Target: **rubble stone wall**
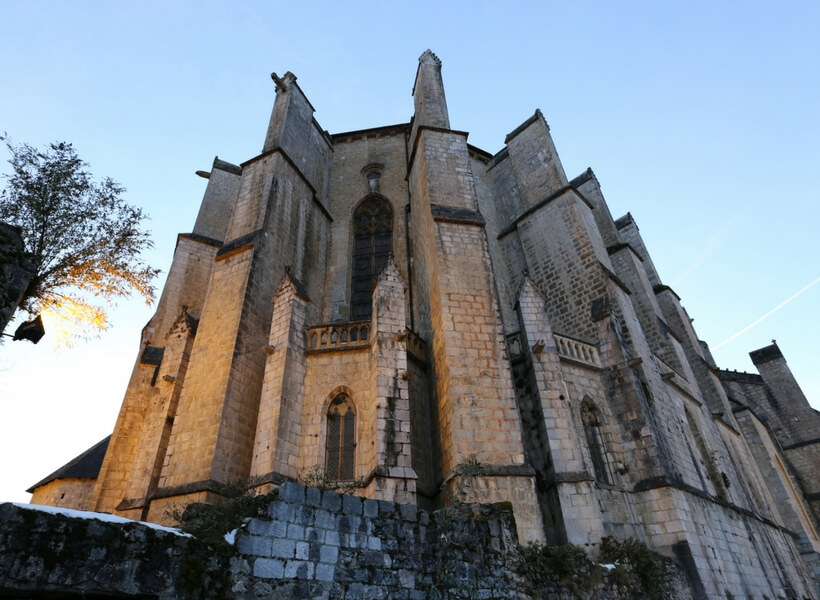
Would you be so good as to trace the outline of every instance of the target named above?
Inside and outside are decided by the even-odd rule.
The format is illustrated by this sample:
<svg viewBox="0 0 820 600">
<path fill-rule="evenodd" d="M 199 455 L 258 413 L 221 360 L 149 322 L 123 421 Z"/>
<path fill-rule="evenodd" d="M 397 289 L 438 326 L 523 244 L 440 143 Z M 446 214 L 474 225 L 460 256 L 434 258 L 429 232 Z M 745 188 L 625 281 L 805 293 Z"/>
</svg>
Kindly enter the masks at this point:
<svg viewBox="0 0 820 600">
<path fill-rule="evenodd" d="M 57 514 L 15 504 L 0 504 L 0 596 L 54 597 L 102 596 L 112 598 L 234 598 L 240 600 L 264 598 L 371 598 L 416 599 L 435 598 L 636 600 L 644 597 L 635 575 L 595 568 L 604 574 L 591 578 L 582 573 L 575 583 L 546 571 L 532 572 L 519 545 L 514 520 L 509 505 L 466 505 L 429 514 L 413 505 L 359 498 L 289 483 L 281 485 L 277 498 L 268 505 L 267 516 L 248 520 L 241 528 L 230 551 L 210 549 L 192 537 L 137 522 L 103 522 L 110 516 L 91 513 Z M 663 569 L 668 599 L 691 600 L 692 596 L 682 572 L 669 562 Z"/>
</svg>

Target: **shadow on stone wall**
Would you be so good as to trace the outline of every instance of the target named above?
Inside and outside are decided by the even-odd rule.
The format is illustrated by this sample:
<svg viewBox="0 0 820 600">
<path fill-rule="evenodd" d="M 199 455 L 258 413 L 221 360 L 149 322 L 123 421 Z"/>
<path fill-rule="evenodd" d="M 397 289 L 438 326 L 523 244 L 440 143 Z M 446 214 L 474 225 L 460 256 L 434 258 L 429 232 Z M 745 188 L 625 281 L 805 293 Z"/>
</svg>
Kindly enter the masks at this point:
<svg viewBox="0 0 820 600">
<path fill-rule="evenodd" d="M 367 499 L 286 483 L 268 505 L 266 518 L 247 518 L 235 536 L 235 545 L 210 546 L 177 531 L 136 522 L 105 522 L 93 514 L 8 504 L 0 506 L 0 597 L 40 598 L 93 596 L 116 598 L 236 598 L 242 600 L 265 598 L 364 598 L 423 599 L 429 598 L 606 599 L 626 600 L 649 597 L 642 591 L 639 577 L 623 567 L 611 570 L 593 565 L 574 549 L 560 554 L 578 562 L 571 568 L 532 559 L 532 548 L 523 552 L 518 542 L 512 511 L 508 505 L 465 505 L 429 514 L 412 506 Z M 671 561 L 662 562 L 665 598 L 692 599 L 683 576 Z M 101 519 L 111 519 L 110 515 L 95 515 Z"/>
</svg>

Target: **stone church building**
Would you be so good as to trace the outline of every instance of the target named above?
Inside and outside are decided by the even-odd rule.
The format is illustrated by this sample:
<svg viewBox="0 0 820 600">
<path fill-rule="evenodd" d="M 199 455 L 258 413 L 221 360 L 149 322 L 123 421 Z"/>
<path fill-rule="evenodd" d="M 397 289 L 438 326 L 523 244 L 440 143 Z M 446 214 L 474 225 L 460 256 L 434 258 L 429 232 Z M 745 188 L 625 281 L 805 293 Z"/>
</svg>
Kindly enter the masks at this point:
<svg viewBox="0 0 820 600">
<path fill-rule="evenodd" d="M 660 279 L 631 214 L 613 219 L 592 170 L 568 179 L 540 110 L 512 130 L 494 155 L 467 143 L 468 133 L 451 129 L 438 57 L 428 50 L 419 59 L 413 91 L 414 116 L 406 123 L 331 135 L 313 117 L 314 110 L 292 73 L 273 77 L 277 93 L 261 153 L 237 165 L 216 158 L 193 230 L 178 236 L 174 259 L 155 314 L 142 333 L 139 352 L 113 435 L 35 486 L 32 500 L 165 523 L 170 509 L 195 501 L 221 502 L 226 486 L 242 480 L 262 490 L 307 477 L 343 483 L 359 495 L 434 508 L 456 501 L 512 503 L 520 540 L 595 546 L 606 535 L 638 538 L 685 566 L 702 598 L 816 598 L 820 567 L 820 477 L 820 415 L 809 406 L 776 344 L 752 353 L 759 375 L 719 370 L 674 291 Z"/>
</svg>

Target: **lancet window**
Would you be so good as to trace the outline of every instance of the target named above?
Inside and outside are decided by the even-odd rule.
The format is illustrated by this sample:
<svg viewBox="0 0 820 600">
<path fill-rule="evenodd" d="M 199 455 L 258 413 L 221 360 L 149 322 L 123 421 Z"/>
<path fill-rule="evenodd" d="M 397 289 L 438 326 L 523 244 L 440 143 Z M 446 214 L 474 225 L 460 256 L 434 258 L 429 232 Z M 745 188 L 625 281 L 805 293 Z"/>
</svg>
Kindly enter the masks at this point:
<svg viewBox="0 0 820 600">
<path fill-rule="evenodd" d="M 614 480 L 608 452 L 604 443 L 597 407 L 589 398 L 585 398 L 581 405 L 581 416 L 586 440 L 595 473 L 596 479 L 600 482 L 607 484 L 612 484 Z"/>
<path fill-rule="evenodd" d="M 393 233 L 393 212 L 389 202 L 383 197 L 377 194 L 371 194 L 360 203 L 353 215 L 354 244 L 353 253 L 351 315 L 351 321 L 370 320 L 372 310 L 372 291 L 378 276 L 384 268 L 392 251 Z"/>
<path fill-rule="evenodd" d="M 356 418 L 355 407 L 347 394 L 339 394 L 333 400 L 328 408 L 326 425 L 327 429 L 325 467 L 325 475 L 329 480 L 338 481 L 352 481 L 355 477 Z"/>
</svg>

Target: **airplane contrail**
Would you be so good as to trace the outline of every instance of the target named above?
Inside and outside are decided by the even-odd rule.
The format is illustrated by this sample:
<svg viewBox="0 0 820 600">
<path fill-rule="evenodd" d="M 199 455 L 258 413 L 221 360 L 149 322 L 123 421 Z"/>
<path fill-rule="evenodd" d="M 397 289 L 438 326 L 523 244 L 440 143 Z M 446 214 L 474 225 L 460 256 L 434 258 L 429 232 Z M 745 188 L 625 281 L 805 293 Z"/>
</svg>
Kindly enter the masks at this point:
<svg viewBox="0 0 820 600">
<path fill-rule="evenodd" d="M 697 256 L 693 264 L 689 265 L 684 272 L 679 275 L 672 281 L 671 286 L 675 287 L 703 265 L 710 258 L 714 255 L 716 251 L 739 225 L 742 219 L 737 215 L 722 224 L 719 230 L 712 233 L 707 239 Z"/>
<path fill-rule="evenodd" d="M 820 276 L 805 286 L 788 298 L 775 307 L 753 322 L 723 341 L 714 348 L 716 350 L 727 344 L 754 327 L 779 310 L 818 283 L 820 283 Z"/>
</svg>

